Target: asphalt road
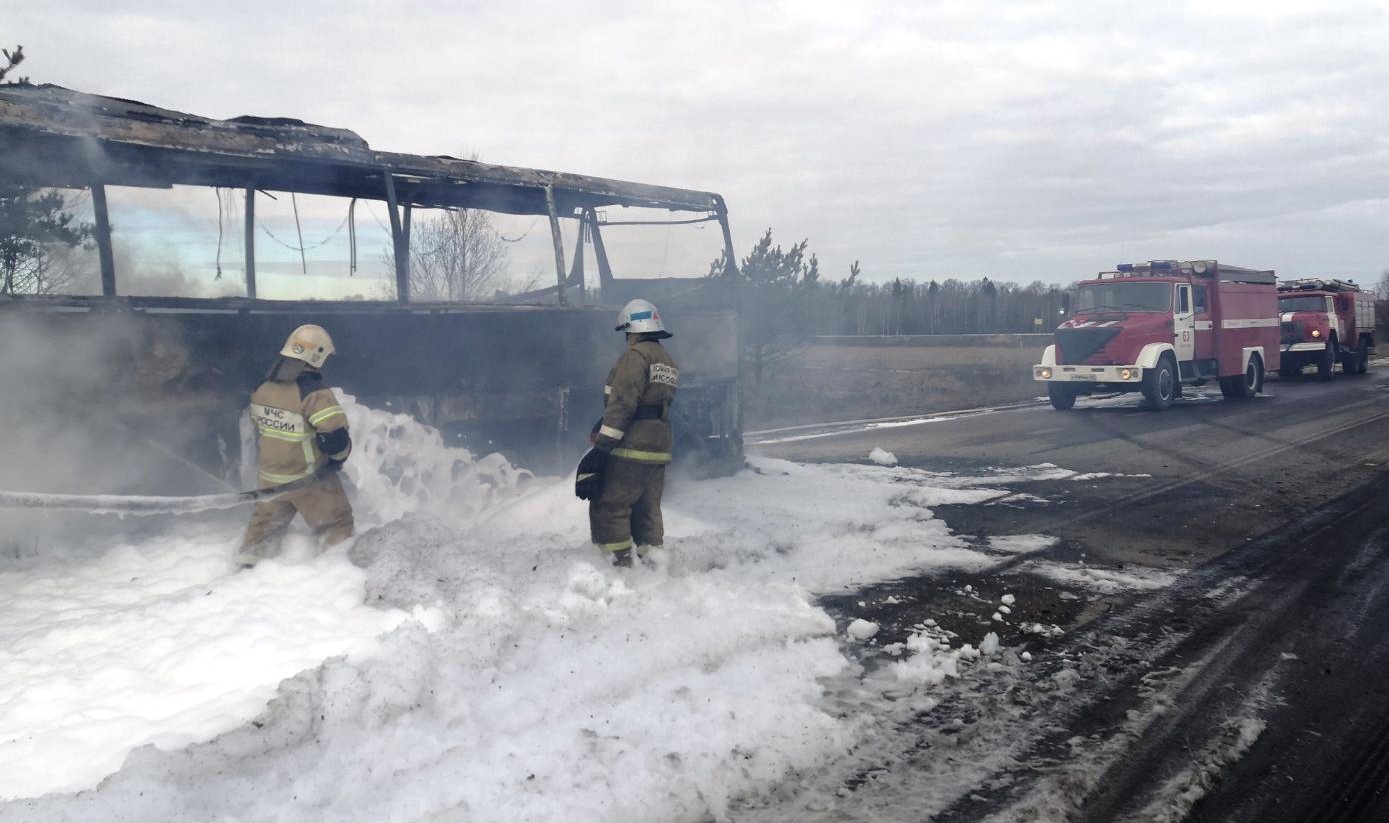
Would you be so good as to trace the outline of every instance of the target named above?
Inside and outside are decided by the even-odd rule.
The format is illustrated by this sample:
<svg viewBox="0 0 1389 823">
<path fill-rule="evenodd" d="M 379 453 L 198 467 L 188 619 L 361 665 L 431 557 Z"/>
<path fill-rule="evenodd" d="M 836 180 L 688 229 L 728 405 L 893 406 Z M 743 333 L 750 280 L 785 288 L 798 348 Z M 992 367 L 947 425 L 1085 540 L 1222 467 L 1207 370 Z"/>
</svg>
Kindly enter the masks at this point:
<svg viewBox="0 0 1389 823">
<path fill-rule="evenodd" d="M 1021 684 L 1009 687 L 1008 701 L 1029 704 L 1012 733 L 1005 714 L 985 733 L 1022 751 L 966 797 L 923 815 L 909 801 L 932 775 L 896 775 L 862 792 L 862 806 L 881 810 L 863 820 L 1010 819 L 1389 820 L 1389 604 L 1389 363 L 1380 361 L 1368 376 L 1270 380 L 1264 397 L 1226 402 L 1214 388 L 1197 389 L 1165 413 L 1140 410 L 1135 395 L 1081 402 L 1070 413 L 1032 406 L 873 429 L 866 423 L 766 433 L 750 452 L 805 461 L 863 461 L 874 447 L 892 451 L 903 465 L 958 472 L 1049 463 L 1079 472 L 1112 474 L 1096 482 L 1056 481 L 1029 484 L 1037 505 L 946 507 L 936 510 L 957 532 L 979 536 L 1042 533 L 1061 539 L 1043 554 L 1051 560 L 1167 572 L 1179 581 L 1159 591 L 1054 601 L 1033 619 L 1055 622 L 1069 632 L 1052 650 L 1081 676 L 1083 686 L 1063 701 Z M 911 602 L 930 605 L 938 617 L 942 601 L 960 601 L 962 576 L 899 581 L 842 599 L 846 603 L 895 603 L 872 616 L 902 634 L 918 617 Z M 943 760 L 919 754 L 894 760 L 897 771 L 939 769 Z M 939 748 L 939 731 L 924 718 L 915 749 Z M 956 614 L 987 624 L 963 603 Z M 987 589 L 989 574 L 972 580 Z"/>
<path fill-rule="evenodd" d="M 1094 561 L 1187 568 L 1280 525 L 1389 469 L 1389 362 L 1367 374 L 1321 383 L 1312 378 L 1268 381 L 1265 394 L 1249 401 L 1225 401 L 1214 387 L 1188 388 L 1185 397 L 1163 413 L 1141 410 L 1133 393 L 1103 400 L 1081 399 L 1073 411 L 1057 412 L 1044 405 L 956 416 L 934 422 L 867 429 L 860 425 L 829 437 L 813 429 L 751 437 L 750 452 L 810 462 L 863 461 L 875 446 L 892 452 L 903 465 L 964 472 L 985 468 L 1050 463 L 1079 472 L 1145 476 L 1110 477 L 1091 485 L 1071 483 L 1042 492 L 1060 504 L 1037 511 L 1018 510 L 1014 522 L 997 509 L 944 512 L 953 527 L 967 531 L 1046 532 L 1084 546 Z"/>
</svg>

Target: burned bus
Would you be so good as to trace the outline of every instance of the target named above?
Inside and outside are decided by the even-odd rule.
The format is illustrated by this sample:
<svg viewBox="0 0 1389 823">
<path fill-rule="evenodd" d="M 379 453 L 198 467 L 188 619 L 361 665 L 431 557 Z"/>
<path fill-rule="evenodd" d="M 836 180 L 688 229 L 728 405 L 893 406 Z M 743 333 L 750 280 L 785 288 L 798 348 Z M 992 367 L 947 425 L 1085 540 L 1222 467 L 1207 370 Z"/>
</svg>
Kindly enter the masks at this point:
<svg viewBox="0 0 1389 823">
<path fill-rule="evenodd" d="M 340 351 L 328 369 L 330 382 L 370 405 L 406 412 L 477 452 L 501 451 L 542 470 L 567 469 L 601 410 L 603 381 L 621 346 L 612 324 L 618 307 L 636 296 L 658 303 L 676 335 L 670 346 L 682 369 L 682 389 L 674 412 L 678 456 L 713 472 L 742 465 L 736 273 L 726 205 L 718 194 L 452 158 L 377 151 L 355 132 L 283 118 L 243 117 L 220 120 L 52 85 L 0 85 L 0 186 L 79 191 L 90 199 L 90 243 L 100 282 L 87 293 L 19 293 L 12 283 L 0 289 L 0 334 L 23 327 L 25 344 L 100 360 L 108 380 L 71 386 L 74 406 L 100 394 L 106 417 L 137 437 L 150 437 L 172 413 L 220 436 L 161 445 L 213 471 L 230 476 L 237 426 L 247 398 L 288 331 L 305 322 L 328 327 Z M 218 195 L 218 275 L 235 283 L 237 294 L 208 297 L 125 293 L 123 283 L 134 274 L 113 248 L 112 231 L 124 218 L 107 196 L 116 187 L 150 191 L 190 186 L 238 193 L 240 236 L 227 239 Z M 313 294 L 268 298 L 256 269 L 265 259 L 257 212 L 297 196 L 338 198 L 345 206 L 350 233 L 364 206 L 383 211 L 384 263 L 394 293 L 355 299 L 322 299 Z M 412 230 L 424 210 L 471 210 L 532 220 L 543 243 L 549 283 L 467 304 L 412 295 Z M 618 227 L 699 226 L 727 262 L 721 270 L 693 271 L 684 276 L 643 271 L 610 256 L 609 235 Z M 224 272 L 219 262 L 227 246 L 242 256 L 234 272 Z"/>
</svg>

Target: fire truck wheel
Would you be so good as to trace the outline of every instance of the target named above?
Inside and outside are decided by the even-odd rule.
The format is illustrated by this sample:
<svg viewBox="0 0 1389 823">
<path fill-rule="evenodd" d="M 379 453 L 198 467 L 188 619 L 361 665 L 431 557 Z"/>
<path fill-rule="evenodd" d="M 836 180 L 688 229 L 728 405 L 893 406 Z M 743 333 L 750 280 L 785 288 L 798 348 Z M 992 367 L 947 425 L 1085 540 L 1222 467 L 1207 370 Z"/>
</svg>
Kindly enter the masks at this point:
<svg viewBox="0 0 1389 823">
<path fill-rule="evenodd" d="M 1251 357 L 1244 374 L 1240 375 L 1220 378 L 1220 385 L 1223 396 L 1228 399 L 1240 399 L 1251 398 L 1262 391 L 1264 379 L 1264 369 L 1260 355 L 1255 354 Z"/>
<path fill-rule="evenodd" d="M 1355 374 L 1364 374 L 1368 372 L 1369 354 L 1369 347 L 1368 342 L 1362 339 L 1357 349 L 1357 355 L 1355 359 L 1356 365 Z"/>
<path fill-rule="evenodd" d="M 1334 366 L 1337 359 L 1337 352 L 1334 338 L 1332 339 L 1322 351 L 1319 356 L 1317 362 L 1317 375 L 1319 380 L 1328 381 L 1332 379 Z"/>
<path fill-rule="evenodd" d="M 1048 393 L 1051 404 L 1055 410 L 1063 411 L 1072 409 L 1075 404 L 1077 395 L 1074 389 L 1068 385 L 1051 382 L 1048 386 Z"/>
<path fill-rule="evenodd" d="M 1342 373 L 1346 375 L 1358 374 L 1359 350 L 1358 348 L 1343 348 L 1339 349 L 1339 353 Z"/>
<path fill-rule="evenodd" d="M 1150 410 L 1159 411 L 1167 409 L 1172 403 L 1176 390 L 1176 371 L 1173 359 L 1165 353 L 1155 367 L 1145 370 L 1142 383 L 1142 393 Z"/>
</svg>

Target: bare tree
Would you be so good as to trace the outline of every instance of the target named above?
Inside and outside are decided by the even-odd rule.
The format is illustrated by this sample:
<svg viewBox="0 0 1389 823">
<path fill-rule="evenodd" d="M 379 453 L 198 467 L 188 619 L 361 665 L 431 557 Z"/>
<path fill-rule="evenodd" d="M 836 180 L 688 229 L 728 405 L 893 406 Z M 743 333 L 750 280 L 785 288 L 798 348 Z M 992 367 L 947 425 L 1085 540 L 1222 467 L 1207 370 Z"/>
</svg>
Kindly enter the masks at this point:
<svg viewBox="0 0 1389 823">
<path fill-rule="evenodd" d="M 489 297 L 504 281 L 509 259 L 509 251 L 487 212 L 475 209 L 458 209 L 417 220 L 411 230 L 411 294 L 415 299 L 460 302 L 478 301 Z"/>
<path fill-rule="evenodd" d="M 22 261 L 12 276 L 13 293 L 24 294 L 81 294 L 99 288 L 98 263 L 94 246 L 87 244 L 72 246 L 56 243 L 45 245 L 37 256 Z"/>
<path fill-rule="evenodd" d="M 1378 285 L 1376 289 L 1377 295 L 1377 299 L 1381 301 L 1389 301 L 1389 268 L 1385 268 L 1382 272 Z"/>
</svg>

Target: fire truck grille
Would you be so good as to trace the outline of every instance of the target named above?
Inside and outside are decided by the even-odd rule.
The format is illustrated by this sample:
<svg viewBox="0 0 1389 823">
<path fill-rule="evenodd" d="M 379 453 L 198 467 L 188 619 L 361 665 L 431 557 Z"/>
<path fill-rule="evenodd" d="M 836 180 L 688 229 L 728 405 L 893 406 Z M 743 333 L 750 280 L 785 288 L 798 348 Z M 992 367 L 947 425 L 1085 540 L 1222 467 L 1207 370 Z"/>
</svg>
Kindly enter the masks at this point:
<svg viewBox="0 0 1389 823">
<path fill-rule="evenodd" d="M 1303 334 L 1302 324 L 1294 321 L 1281 322 L 1281 342 L 1285 344 L 1302 342 Z"/>
<path fill-rule="evenodd" d="M 1106 328 L 1087 328 L 1057 329 L 1056 338 L 1064 364 L 1082 364 L 1099 351 L 1113 338 L 1119 334 L 1120 329 L 1115 327 Z"/>
</svg>

